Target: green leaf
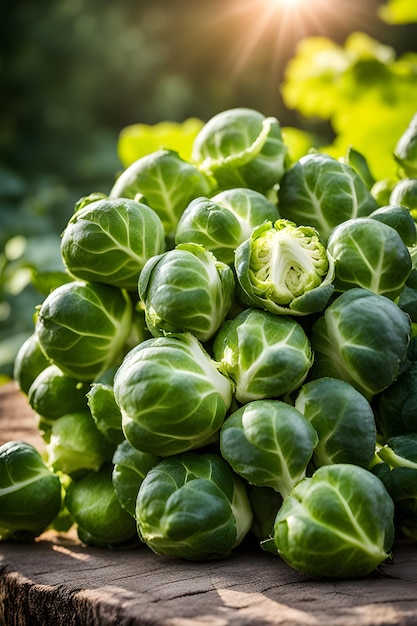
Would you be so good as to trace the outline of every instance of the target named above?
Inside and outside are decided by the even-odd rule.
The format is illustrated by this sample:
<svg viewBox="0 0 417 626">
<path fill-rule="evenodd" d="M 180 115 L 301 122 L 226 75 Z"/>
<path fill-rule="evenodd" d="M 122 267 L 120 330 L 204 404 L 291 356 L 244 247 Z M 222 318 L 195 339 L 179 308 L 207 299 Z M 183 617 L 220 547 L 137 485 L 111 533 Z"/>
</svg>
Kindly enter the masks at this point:
<svg viewBox="0 0 417 626">
<path fill-rule="evenodd" d="M 196 136 L 201 129 L 204 123 L 200 120 L 196 118 L 188 118 L 182 123 L 177 123 L 169 121 L 163 121 L 153 125 L 139 123 L 130 125 L 120 131 L 117 149 L 118 149 L 118 155 L 125 168 L 141 157 L 160 149 L 168 149 L 176 151 L 185 160 L 190 160 L 192 145 Z"/>
<path fill-rule="evenodd" d="M 378 14 L 382 20 L 389 24 L 405 24 L 417 22 L 417 3 L 413 0 L 388 0 L 386 4 L 379 7 Z"/>
<path fill-rule="evenodd" d="M 295 56 L 287 65 L 285 80 L 281 86 L 284 103 L 291 109 L 297 109 L 303 116 L 329 121 L 336 136 L 332 145 L 322 147 L 323 151 L 338 159 L 352 146 L 366 158 L 369 169 L 376 180 L 395 177 L 397 168 L 393 155 L 398 138 L 403 134 L 415 112 L 415 104 L 417 100 L 417 83 L 415 79 L 417 68 L 417 54 L 407 53 L 397 58 L 394 48 L 383 44 L 363 33 L 355 32 L 350 35 L 343 46 L 338 46 L 329 39 L 321 37 L 306 38 L 300 45 Z"/>
</svg>

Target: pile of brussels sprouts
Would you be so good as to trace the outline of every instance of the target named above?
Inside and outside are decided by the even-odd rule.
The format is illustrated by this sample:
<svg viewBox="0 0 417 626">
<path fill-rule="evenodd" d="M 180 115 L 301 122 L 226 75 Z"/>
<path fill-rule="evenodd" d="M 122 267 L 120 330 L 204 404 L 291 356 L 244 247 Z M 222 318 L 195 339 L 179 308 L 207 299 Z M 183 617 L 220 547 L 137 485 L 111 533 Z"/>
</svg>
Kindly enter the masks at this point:
<svg viewBox="0 0 417 626">
<path fill-rule="evenodd" d="M 127 548 L 147 546 L 156 553 L 197 561 L 225 558 L 248 537 L 302 573 L 315 577 L 362 577 L 388 560 L 397 537 L 417 540 L 417 235 L 412 206 L 392 201 L 405 179 L 414 180 L 417 130 L 412 125 L 397 146 L 398 181 L 391 189 L 372 179 L 364 157 L 352 149 L 340 160 L 314 150 L 293 162 L 278 120 L 245 107 L 221 112 L 208 121 L 196 137 L 190 162 L 164 148 L 140 158 L 121 173 L 108 195 L 97 192 L 80 199 L 62 234 L 61 250 L 65 271 L 36 311 L 33 335 L 22 345 L 15 362 L 15 378 L 39 420 L 39 430 L 45 441 L 45 455 L 23 441 L 11 441 L 0 447 L 0 540 L 31 541 L 49 527 L 64 531 L 75 524 L 80 540 L 87 545 Z"/>
</svg>

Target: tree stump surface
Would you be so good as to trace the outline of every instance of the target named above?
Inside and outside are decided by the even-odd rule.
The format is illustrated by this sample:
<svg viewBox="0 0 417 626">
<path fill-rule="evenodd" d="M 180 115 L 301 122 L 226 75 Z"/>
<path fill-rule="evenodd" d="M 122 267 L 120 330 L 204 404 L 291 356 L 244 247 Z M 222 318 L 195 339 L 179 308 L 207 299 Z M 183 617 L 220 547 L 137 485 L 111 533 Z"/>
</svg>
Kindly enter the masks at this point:
<svg viewBox="0 0 417 626">
<path fill-rule="evenodd" d="M 123 551 L 83 546 L 74 531 L 64 534 L 47 531 L 31 544 L 0 542 L 0 626 L 248 626 L 415 626 L 417 622 L 417 544 L 413 542 L 399 542 L 394 546 L 393 559 L 365 578 L 350 580 L 313 580 L 289 567 L 279 557 L 242 545 L 227 559 L 202 563 L 189 562 L 174 558 L 155 555 L 146 547 Z M 0 443 L 13 439 L 22 439 L 42 448 L 43 442 L 36 430 L 36 417 L 13 382 L 0 387 Z"/>
</svg>

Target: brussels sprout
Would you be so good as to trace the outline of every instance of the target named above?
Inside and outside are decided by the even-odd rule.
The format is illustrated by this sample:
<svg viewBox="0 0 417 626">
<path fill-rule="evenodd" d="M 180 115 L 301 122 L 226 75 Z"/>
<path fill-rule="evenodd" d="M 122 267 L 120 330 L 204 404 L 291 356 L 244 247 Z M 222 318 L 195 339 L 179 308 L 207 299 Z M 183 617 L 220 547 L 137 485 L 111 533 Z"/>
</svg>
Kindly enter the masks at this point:
<svg viewBox="0 0 417 626">
<path fill-rule="evenodd" d="M 109 198 L 138 198 L 152 208 L 161 219 L 168 243 L 173 241 L 177 224 L 181 215 L 193 198 L 200 196 L 209 195 L 212 189 L 212 182 L 196 166 L 180 158 L 177 152 L 170 150 L 160 149 L 142 157 L 126 168 L 115 182 L 109 194 Z"/>
<path fill-rule="evenodd" d="M 319 233 L 322 241 L 325 245 L 331 232 L 338 224 L 352 218 L 367 216 L 379 206 L 361 177 L 352 167 L 333 158 L 328 155 L 319 153 L 312 153 L 304 156 L 287 170 L 282 179 L 278 193 L 278 207 L 281 216 L 298 224 L 312 225 Z"/>
<path fill-rule="evenodd" d="M 31 385 L 37 376 L 50 364 L 41 349 L 38 338 L 37 333 L 33 332 L 24 342 L 20 347 L 14 361 L 13 377 L 22 392 L 27 395 Z"/>
<path fill-rule="evenodd" d="M 292 222 L 282 219 L 273 222 L 266 222 L 253 230 L 249 238 L 238 247 L 235 254 L 235 268 L 238 281 L 250 302 L 255 306 L 277 314 L 305 315 L 316 312 L 324 308 L 333 292 L 334 265 L 332 259 L 319 239 L 317 231 L 311 227 L 297 226 Z"/>
<path fill-rule="evenodd" d="M 139 295 L 145 307 L 145 320 L 150 331 L 155 338 L 168 332 L 192 332 L 202 343 L 212 338 L 224 320 L 231 307 L 234 296 L 235 281 L 232 269 L 226 264 L 219 262 L 212 253 L 196 243 L 180 244 L 174 249 L 151 259 L 145 264 L 139 279 Z"/>
<path fill-rule="evenodd" d="M 278 511 L 274 528 L 274 540 L 279 554 L 291 567 L 313 578 L 354 578 L 366 576 L 373 571 L 387 559 L 394 540 L 394 504 L 380 479 L 368 470 L 352 464 L 334 464 L 319 468 L 314 474 L 297 485 Z"/>
<path fill-rule="evenodd" d="M 141 538 L 155 553 L 170 555 L 189 560 L 199 561 L 224 558 L 230 554 L 233 549 L 239 545 L 250 529 L 253 516 L 243 482 L 232 471 L 225 460 L 219 455 L 210 453 L 198 454 L 189 452 L 163 460 L 150 470 L 140 485 L 136 505 L 136 514 L 138 533 Z"/>
<path fill-rule="evenodd" d="M 318 440 L 317 433 L 310 423 L 298 410 L 286 403 L 278 400 L 261 400 L 248 403 L 227 417 L 220 431 L 220 448 L 222 456 L 226 459 L 234 471 L 252 484 L 262 487 L 271 487 L 285 498 L 297 483 L 306 476 L 306 470 Z"/>
<path fill-rule="evenodd" d="M 121 505 L 114 490 L 112 482 L 112 464 L 106 464 L 98 471 L 90 471 L 79 480 L 71 482 L 67 490 L 65 498 L 65 504 L 71 517 L 76 525 L 79 538 L 84 544 L 105 547 L 130 546 L 141 545 L 137 533 L 135 520 Z"/>
<path fill-rule="evenodd" d="M 417 220 L 417 178 L 404 178 L 395 184 L 391 192 L 389 199 L 389 203 L 392 204 L 403 205 L 407 207 L 414 220 Z"/>
<path fill-rule="evenodd" d="M 126 438 L 136 449 L 162 456 L 168 456 L 202 446 L 218 438 L 218 433 L 232 401 L 232 384 L 220 371 L 218 367 L 195 337 L 187 333 L 146 340 L 128 353 L 115 375 L 114 390 L 116 401 L 122 413 L 122 426 Z"/>
<path fill-rule="evenodd" d="M 94 382 L 91 386 L 87 396 L 88 406 L 97 428 L 103 434 L 111 441 L 117 443 L 121 443 L 124 439 L 122 428 L 122 418 L 120 410 L 115 400 L 113 389 L 110 385 L 100 382 Z"/>
<path fill-rule="evenodd" d="M 375 407 L 376 405 L 375 413 L 377 428 L 384 441 L 394 436 L 417 432 L 417 362 L 410 364 L 412 365 L 399 375 L 397 379 L 376 398 Z"/>
<path fill-rule="evenodd" d="M 339 379 L 324 377 L 307 383 L 302 387 L 293 405 L 307 418 L 318 434 L 319 439 L 313 453 L 313 462 L 316 467 L 339 463 L 352 463 L 365 468 L 369 468 L 374 457 L 376 442 L 376 428 L 373 410 L 368 400 L 349 383 Z"/>
<path fill-rule="evenodd" d="M 407 128 L 399 139 L 395 147 L 393 156 L 397 163 L 398 163 L 405 175 L 411 178 L 417 178 L 417 114 L 415 114 L 411 120 Z"/>
<path fill-rule="evenodd" d="M 353 218 L 342 223 L 333 230 L 328 239 L 327 250 L 334 260 L 335 268 L 334 286 L 337 291 L 345 291 L 353 287 L 362 287 L 375 293 L 384 295 L 392 300 L 396 300 L 402 291 L 412 268 L 411 258 L 407 247 L 397 231 L 390 226 L 374 219 L 364 218 Z"/>
<path fill-rule="evenodd" d="M 50 293 L 39 307 L 36 325 L 36 330 L 41 348 L 47 358 L 67 375 L 81 381 L 91 381 L 111 367 L 123 352 L 123 347 L 130 331 L 132 312 L 132 303 L 124 292 L 112 286 L 75 281 L 57 288 Z"/>
<path fill-rule="evenodd" d="M 0 540 L 31 541 L 46 529 L 58 514 L 61 508 L 61 485 L 59 477 L 50 471 L 42 457 L 36 448 L 30 444 L 23 441 L 10 441 L 0 446 Z"/>
<path fill-rule="evenodd" d="M 393 188 L 398 181 L 395 179 L 386 178 L 381 180 L 376 181 L 371 189 L 371 193 L 374 198 L 379 208 L 390 204 L 390 196 Z"/>
<path fill-rule="evenodd" d="M 102 283 L 130 290 L 136 290 L 139 275 L 146 261 L 151 257 L 165 251 L 165 238 L 163 225 L 156 212 L 144 204 L 130 199 L 103 199 L 91 203 L 74 214 L 69 221 L 62 235 L 61 244 L 61 256 L 68 272 L 75 277 L 86 281 Z"/>
<path fill-rule="evenodd" d="M 67 413 L 52 423 L 49 441 L 46 446 L 49 466 L 55 471 L 60 471 L 72 477 L 78 477 L 90 470 L 98 471 L 106 461 L 111 461 L 115 448 L 115 444 L 110 442 L 97 428 L 89 410 Z"/>
<path fill-rule="evenodd" d="M 390 299 L 362 288 L 353 288 L 339 295 L 326 309 L 324 313 L 313 324 L 310 338 L 315 358 L 309 376 L 315 379 L 325 376 L 341 379 L 350 383 L 369 400 L 389 386 L 398 376 L 407 353 L 411 335 L 411 325 L 409 317 Z"/>
<path fill-rule="evenodd" d="M 233 381 L 236 399 L 242 404 L 254 400 L 282 396 L 295 390 L 303 383 L 313 362 L 313 355 L 308 337 L 300 324 L 288 316 L 277 316 L 263 310 L 248 308 L 240 313 L 232 320 L 225 321 L 215 338 L 213 346 L 213 356 L 220 365 L 221 370 Z"/>
<path fill-rule="evenodd" d="M 261 487 L 254 485 L 248 483 L 246 489 L 253 514 L 253 521 L 251 527 L 251 531 L 257 539 L 262 542 L 273 535 L 274 522 L 278 511 L 283 501 L 282 496 L 272 488 L 268 487 Z"/>
<path fill-rule="evenodd" d="M 175 235 L 175 244 L 191 242 L 200 243 L 206 250 L 210 250 L 218 260 L 231 265 L 234 260 L 235 249 L 249 237 L 253 229 L 267 220 L 275 220 L 279 218 L 277 207 L 262 194 L 252 189 L 240 188 L 224 190 L 211 198 L 197 198 L 190 203 L 180 218 Z"/>
<path fill-rule="evenodd" d="M 234 108 L 219 113 L 210 119 L 203 127 L 195 138 L 192 151 L 192 157 L 202 171 L 209 175 L 214 177 L 221 189 L 226 189 L 236 187 L 247 187 L 263 193 L 275 186 L 280 180 L 285 170 L 288 149 L 282 139 L 280 122 L 274 117 L 266 117 L 259 112 L 249 108 Z"/>
<path fill-rule="evenodd" d="M 33 410 L 46 421 L 52 421 L 60 417 L 66 413 L 86 409 L 87 407 L 87 399 L 86 395 L 90 387 L 89 383 L 85 382 L 80 382 L 66 375 L 55 365 L 50 365 L 43 370 L 34 380 L 28 391 L 28 401 Z"/>
<path fill-rule="evenodd" d="M 395 526 L 397 531 L 407 537 L 417 541 L 417 432 L 389 438 L 386 445 L 378 450 L 378 456 L 384 461 L 374 467 L 374 473 L 381 479 L 394 502 L 395 508 Z"/>
<path fill-rule="evenodd" d="M 369 215 L 369 218 L 385 223 L 395 229 L 401 237 L 406 246 L 411 247 L 417 243 L 417 226 L 408 209 L 403 205 L 389 205 L 385 206 L 382 206 L 374 211 Z"/>
<path fill-rule="evenodd" d="M 117 447 L 112 460 L 113 464 L 112 481 L 116 495 L 122 507 L 135 518 L 135 513 L 136 501 L 139 488 L 145 476 L 161 459 L 160 457 L 149 453 L 142 452 L 136 449 L 125 439 Z"/>
</svg>

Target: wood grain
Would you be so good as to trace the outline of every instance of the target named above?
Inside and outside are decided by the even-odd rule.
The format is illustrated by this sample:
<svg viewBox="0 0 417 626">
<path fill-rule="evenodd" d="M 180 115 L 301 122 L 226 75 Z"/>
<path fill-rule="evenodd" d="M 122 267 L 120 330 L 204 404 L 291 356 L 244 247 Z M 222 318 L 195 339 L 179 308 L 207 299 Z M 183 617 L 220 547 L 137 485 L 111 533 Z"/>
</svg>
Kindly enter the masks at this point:
<svg viewBox="0 0 417 626">
<path fill-rule="evenodd" d="M 261 552 L 250 543 L 238 549 L 226 560 L 204 563 L 194 563 L 154 554 L 146 547 L 128 551 L 113 551 L 82 546 L 74 532 L 62 535 L 49 531 L 30 544 L 0 543 L 0 624 L 8 626 L 307 626 L 415 626 L 417 622 L 417 545 L 408 541 L 395 546 L 393 562 L 385 565 L 365 578 L 357 580 L 314 581 L 290 568 L 278 557 Z M 27 408 L 25 399 L 12 383 L 0 391 L 0 432 L 3 441 L 15 437 L 37 441 L 36 418 Z"/>
</svg>

